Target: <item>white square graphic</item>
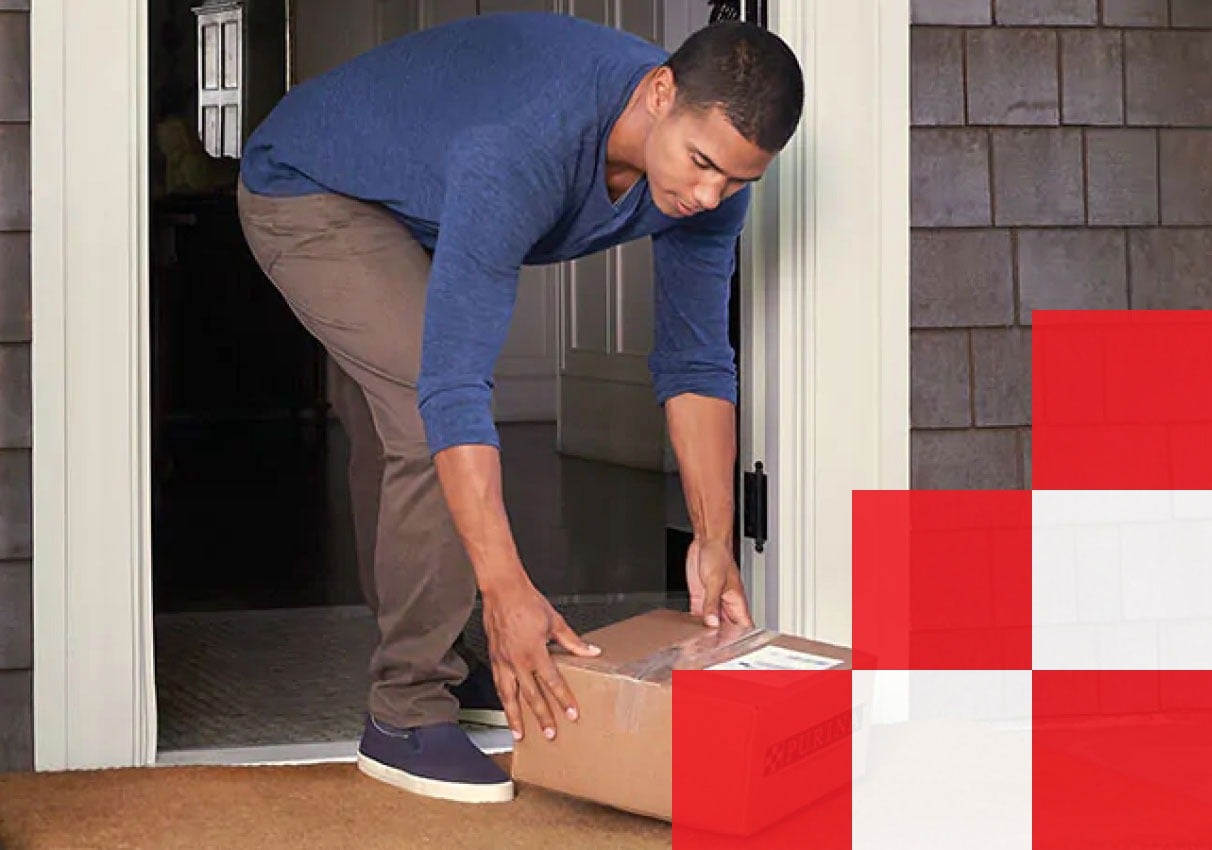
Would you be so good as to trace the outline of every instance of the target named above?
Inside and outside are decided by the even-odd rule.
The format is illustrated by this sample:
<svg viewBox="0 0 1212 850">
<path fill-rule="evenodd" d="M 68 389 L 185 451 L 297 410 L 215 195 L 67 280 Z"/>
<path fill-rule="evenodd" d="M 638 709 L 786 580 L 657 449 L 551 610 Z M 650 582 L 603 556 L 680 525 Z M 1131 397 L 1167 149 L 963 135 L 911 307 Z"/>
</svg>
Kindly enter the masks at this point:
<svg viewBox="0 0 1212 850">
<path fill-rule="evenodd" d="M 1034 669 L 1145 670 L 1212 670 L 1212 523 L 1209 491 L 1071 491 L 1033 491 L 1032 592 L 1032 665 Z"/>
<path fill-rule="evenodd" d="M 1032 799 L 1031 671 L 909 671 L 908 676 L 908 711 L 906 719 L 888 723 L 886 711 L 868 729 L 862 773 L 856 767 L 853 794 L 853 847 L 857 850 L 970 850 L 1028 850 L 1031 846 L 1031 803 Z M 880 695 L 881 673 L 855 671 L 856 683 L 862 677 L 872 677 L 876 694 Z M 895 686 L 903 688 L 905 672 L 896 671 Z"/>
</svg>

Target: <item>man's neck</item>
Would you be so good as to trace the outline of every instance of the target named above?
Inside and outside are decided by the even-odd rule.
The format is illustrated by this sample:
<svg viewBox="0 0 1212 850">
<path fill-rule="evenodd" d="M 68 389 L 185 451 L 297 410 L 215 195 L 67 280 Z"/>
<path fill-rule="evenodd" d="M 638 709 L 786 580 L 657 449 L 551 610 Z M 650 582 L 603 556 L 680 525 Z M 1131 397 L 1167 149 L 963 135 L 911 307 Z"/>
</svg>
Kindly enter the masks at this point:
<svg viewBox="0 0 1212 850">
<path fill-rule="evenodd" d="M 607 189 L 612 201 L 617 200 L 645 173 L 644 144 L 651 121 L 650 117 L 644 107 L 644 99 L 649 83 L 656 69 L 646 74 L 635 88 L 623 112 L 613 126 L 607 143 L 606 174 Z"/>
</svg>

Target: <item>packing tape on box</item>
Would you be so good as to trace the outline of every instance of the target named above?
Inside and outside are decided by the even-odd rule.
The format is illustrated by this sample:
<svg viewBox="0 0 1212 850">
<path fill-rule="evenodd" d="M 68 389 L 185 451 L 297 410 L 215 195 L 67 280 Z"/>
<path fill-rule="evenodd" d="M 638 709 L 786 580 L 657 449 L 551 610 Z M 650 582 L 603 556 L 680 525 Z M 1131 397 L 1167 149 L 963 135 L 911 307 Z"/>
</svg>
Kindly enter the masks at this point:
<svg viewBox="0 0 1212 850">
<path fill-rule="evenodd" d="M 778 639 L 779 633 L 755 628 L 723 627 L 719 630 L 707 632 L 622 665 L 615 669 L 618 674 L 658 687 L 672 683 L 674 670 L 701 670 L 755 650 Z M 660 692 L 657 687 L 627 687 L 619 689 L 615 704 L 616 726 L 631 733 L 638 732 L 644 713 L 643 704 L 649 696 Z"/>
<path fill-rule="evenodd" d="M 778 633 L 755 628 L 731 629 L 723 628 L 717 631 L 710 631 L 685 640 L 644 657 L 619 666 L 616 671 L 621 675 L 656 684 L 671 684 L 674 670 L 701 670 L 759 648 L 771 642 L 778 637 Z"/>
</svg>

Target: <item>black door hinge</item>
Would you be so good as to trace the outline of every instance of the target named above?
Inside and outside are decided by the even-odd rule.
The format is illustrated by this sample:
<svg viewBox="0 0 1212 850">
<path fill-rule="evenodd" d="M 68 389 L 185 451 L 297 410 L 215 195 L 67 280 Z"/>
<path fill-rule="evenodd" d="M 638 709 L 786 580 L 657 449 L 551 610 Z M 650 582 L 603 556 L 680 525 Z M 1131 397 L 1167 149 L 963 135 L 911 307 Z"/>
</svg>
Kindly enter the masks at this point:
<svg viewBox="0 0 1212 850">
<path fill-rule="evenodd" d="M 767 518 L 767 477 L 763 463 L 759 461 L 754 464 L 754 470 L 744 472 L 743 481 L 743 497 L 744 501 L 743 524 L 744 537 L 754 540 L 756 552 L 763 552 L 768 533 Z"/>
</svg>

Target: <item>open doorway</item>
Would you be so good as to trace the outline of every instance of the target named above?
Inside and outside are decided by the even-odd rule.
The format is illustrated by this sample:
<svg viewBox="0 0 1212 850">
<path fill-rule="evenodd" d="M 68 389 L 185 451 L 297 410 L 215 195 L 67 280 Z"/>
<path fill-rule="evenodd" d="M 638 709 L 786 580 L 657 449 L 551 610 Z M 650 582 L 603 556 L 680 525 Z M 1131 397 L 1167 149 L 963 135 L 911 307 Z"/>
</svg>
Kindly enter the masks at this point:
<svg viewBox="0 0 1212 850">
<path fill-rule="evenodd" d="M 375 624 L 361 597 L 347 475 L 348 444 L 328 405 L 329 363 L 321 347 L 301 328 L 247 251 L 239 227 L 232 189 L 241 142 L 291 82 L 300 82 L 389 38 L 470 14 L 542 8 L 594 17 L 672 47 L 708 20 L 714 4 L 701 0 L 589 3 L 576 0 L 467 0 L 463 2 L 286 0 L 204 3 L 192 10 L 164 0 L 148 0 L 150 68 L 152 568 L 160 751 L 180 760 L 218 750 L 332 744 L 325 754 L 350 750 L 360 731 Z M 646 241 L 563 266 L 524 269 L 514 323 L 497 371 L 496 416 L 501 437 L 505 501 L 520 552 L 532 579 L 579 632 L 655 607 L 686 607 L 683 562 L 690 535 L 681 489 L 649 383 L 645 358 L 651 337 L 651 266 Z M 474 613 L 465 638 L 472 651 L 484 654 L 484 638 Z M 733 343 L 739 352 L 738 311 L 733 307 Z"/>
<path fill-rule="evenodd" d="M 65 18 L 52 7 L 31 29 L 34 111 L 42 117 L 33 127 L 33 327 L 41 354 L 34 358 L 33 480 L 34 566 L 34 760 L 38 770 L 146 765 L 156 761 L 156 697 L 152 632 L 148 316 L 148 106 L 148 2 L 113 7 L 83 4 Z M 909 481 L 908 303 L 909 295 L 908 0 L 834 3 L 769 3 L 770 26 L 820 73 L 809 74 L 804 126 L 758 191 L 742 247 L 742 459 L 763 462 L 770 471 L 770 539 L 761 553 L 746 542 L 741 563 L 759 625 L 841 644 L 850 639 L 850 496 L 852 489 L 904 489 Z M 94 38 L 116 26 L 132 38 Z M 95 97 L 64 97 L 64 92 L 88 89 Z"/>
</svg>

